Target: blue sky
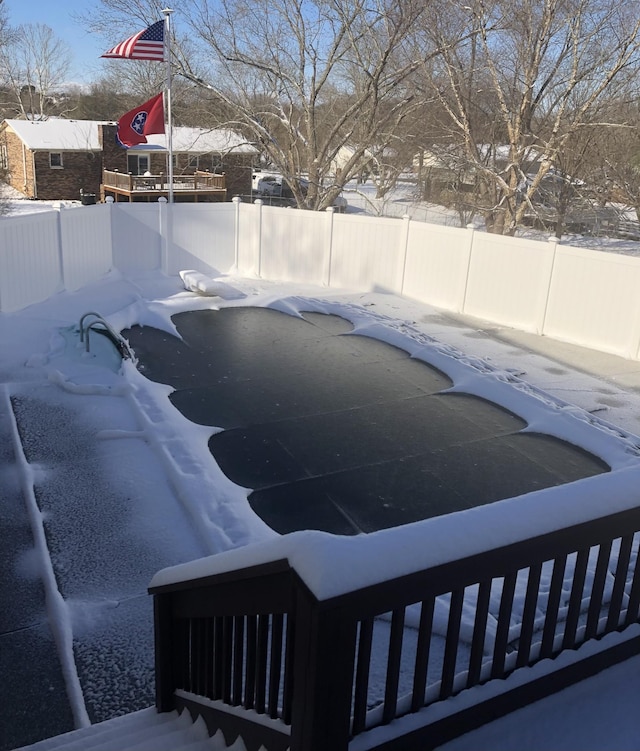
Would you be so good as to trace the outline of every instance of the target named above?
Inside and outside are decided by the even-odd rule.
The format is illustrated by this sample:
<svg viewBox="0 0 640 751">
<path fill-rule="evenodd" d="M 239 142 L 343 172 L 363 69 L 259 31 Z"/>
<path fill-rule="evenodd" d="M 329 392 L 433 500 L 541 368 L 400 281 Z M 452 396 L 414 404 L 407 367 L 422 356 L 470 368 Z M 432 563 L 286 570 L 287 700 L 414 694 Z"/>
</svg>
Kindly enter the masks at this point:
<svg viewBox="0 0 640 751">
<path fill-rule="evenodd" d="M 109 46 L 103 39 L 87 31 L 80 22 L 74 19 L 75 14 L 89 12 L 93 6 L 85 0 L 64 0 L 60 3 L 53 0 L 4 0 L 11 25 L 27 23 L 42 23 L 51 27 L 57 35 L 69 44 L 74 54 L 69 80 L 87 83 L 98 78 L 104 62 L 99 57 Z M 123 40 L 140 30 L 138 21 L 134 21 L 131 28 L 123 29 Z"/>
</svg>

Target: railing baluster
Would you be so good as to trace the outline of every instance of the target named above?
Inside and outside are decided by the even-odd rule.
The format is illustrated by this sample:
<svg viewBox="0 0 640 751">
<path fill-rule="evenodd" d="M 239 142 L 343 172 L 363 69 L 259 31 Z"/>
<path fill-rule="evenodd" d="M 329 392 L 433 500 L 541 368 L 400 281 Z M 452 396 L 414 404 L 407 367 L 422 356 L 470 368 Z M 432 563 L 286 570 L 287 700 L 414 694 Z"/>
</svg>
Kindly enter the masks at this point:
<svg viewBox="0 0 640 751">
<path fill-rule="evenodd" d="M 200 645 L 200 633 L 201 619 L 196 618 L 191 621 L 191 690 L 195 693 L 199 693 L 200 675 L 200 662 L 198 659 L 198 652 Z"/>
<path fill-rule="evenodd" d="M 186 647 L 188 656 L 187 669 L 185 677 L 185 689 L 188 691 L 195 691 L 195 681 L 193 672 L 194 670 L 195 652 L 194 641 L 195 618 L 189 618 Z"/>
<path fill-rule="evenodd" d="M 218 700 L 222 698 L 223 690 L 223 660 L 224 646 L 222 617 L 219 616 L 213 619 L 214 658 L 213 673 L 214 678 L 213 683 L 212 698 Z"/>
<path fill-rule="evenodd" d="M 598 626 L 602 605 L 603 595 L 605 583 L 608 572 L 612 543 L 612 539 L 600 544 L 595 572 L 590 599 L 585 632 L 585 639 L 589 639 L 597 636 Z"/>
<path fill-rule="evenodd" d="M 359 625 L 359 630 L 353 706 L 352 734 L 356 735 L 365 729 L 370 665 L 374 620 L 373 618 L 362 619 Z"/>
<path fill-rule="evenodd" d="M 564 632 L 562 647 L 565 649 L 574 647 L 576 642 L 576 635 L 579 618 L 581 612 L 585 579 L 590 552 L 590 547 L 579 551 L 576 557 L 570 598 Z"/>
<path fill-rule="evenodd" d="M 564 574 L 566 565 L 567 555 L 565 554 L 553 559 L 553 571 L 547 605 L 540 655 L 540 659 L 553 656 L 554 651 L 554 643 L 558 619 L 559 606 L 562 592 Z"/>
<path fill-rule="evenodd" d="M 511 617 L 517 574 L 517 570 L 508 574 L 503 581 L 494 647 L 491 670 L 491 678 L 500 678 L 504 676 L 505 661 L 509 637 Z"/>
<path fill-rule="evenodd" d="M 395 719 L 397 703 L 403 638 L 404 632 L 405 611 L 404 607 L 393 611 L 389 644 L 385 692 L 383 716 L 382 724 L 386 724 Z"/>
<path fill-rule="evenodd" d="M 268 713 L 270 717 L 276 719 L 279 715 L 278 708 L 279 692 L 281 680 L 282 660 L 283 632 L 283 614 L 279 613 L 272 617 L 271 647 L 269 673 Z"/>
<path fill-rule="evenodd" d="M 245 709 L 253 709 L 255 702 L 256 672 L 256 647 L 257 625 L 257 616 L 253 615 L 247 616 L 246 633 L 247 644 L 246 649 L 245 681 L 244 702 Z"/>
<path fill-rule="evenodd" d="M 222 656 L 221 673 L 222 681 L 221 690 L 222 700 L 226 703 L 231 703 L 232 679 L 233 634 L 233 618 L 230 616 L 224 616 L 222 620 L 222 645 L 223 651 Z"/>
<path fill-rule="evenodd" d="M 293 696 L 293 673 L 295 646 L 296 637 L 294 620 L 289 613 L 286 617 L 285 665 L 283 683 L 283 696 L 282 719 L 287 724 L 291 724 L 291 719 Z"/>
<path fill-rule="evenodd" d="M 192 624 L 192 653 L 191 657 L 192 665 L 192 691 L 197 694 L 202 693 L 202 686 L 203 666 L 200 658 L 203 641 L 202 637 L 203 625 L 203 619 L 199 618 L 194 618 Z"/>
<path fill-rule="evenodd" d="M 203 696 L 207 696 L 207 690 L 209 678 L 209 666 L 206 659 L 207 651 L 207 639 L 209 635 L 208 630 L 209 618 L 198 618 L 198 637 L 196 658 L 198 669 L 198 681 L 199 687 L 198 692 Z"/>
<path fill-rule="evenodd" d="M 471 647 L 467 680 L 467 687 L 471 687 L 479 682 L 484 654 L 484 647 L 486 639 L 486 630 L 487 624 L 491 590 L 491 580 L 485 580 L 479 584 L 476 605 L 473 634 Z"/>
<path fill-rule="evenodd" d="M 448 698 L 452 693 L 456 667 L 461 619 L 464 596 L 464 590 L 456 590 L 451 593 L 450 599 L 448 625 L 445 649 L 443 661 L 440 695 L 441 699 Z"/>
<path fill-rule="evenodd" d="M 234 623 L 233 665 L 233 683 L 231 703 L 235 706 L 242 704 L 243 678 L 243 672 L 245 649 L 245 639 L 244 616 L 234 616 Z"/>
<path fill-rule="evenodd" d="M 516 663 L 516 667 L 523 667 L 529 664 L 531 647 L 537 610 L 537 606 L 539 595 L 539 587 L 541 578 L 542 562 L 539 562 L 529 567 L 529 571 L 522 620 Z"/>
<path fill-rule="evenodd" d="M 190 691 L 191 681 L 191 625 L 192 619 L 181 619 L 175 626 L 177 636 L 178 646 L 176 650 L 176 658 L 175 663 L 177 675 L 176 676 L 176 686 Z"/>
<path fill-rule="evenodd" d="M 640 549 L 637 548 L 632 581 L 629 591 L 629 599 L 624 624 L 626 627 L 638 621 L 638 613 L 640 606 Z M 637 531 L 634 535 L 634 542 L 640 535 Z"/>
<path fill-rule="evenodd" d="M 211 618 L 205 618 L 204 622 L 201 659 L 203 667 L 203 676 L 204 680 L 202 688 L 203 695 L 209 698 L 213 698 L 213 652 L 214 648 L 213 639 L 213 624 Z"/>
<path fill-rule="evenodd" d="M 259 714 L 264 714 L 266 710 L 266 693 L 267 673 L 268 651 L 269 629 L 269 616 L 262 614 L 258 616 L 258 626 L 256 656 L 256 676 L 255 709 Z"/>
<path fill-rule="evenodd" d="M 616 568 L 614 585 L 609 610 L 606 627 L 607 631 L 611 631 L 618 628 L 628 573 L 631 551 L 633 540 L 633 535 L 626 535 L 621 538 Z"/>
<path fill-rule="evenodd" d="M 434 608 L 434 598 L 428 600 L 424 600 L 421 605 L 421 612 L 415 662 L 411 711 L 415 712 L 424 707 L 431 644 Z"/>
</svg>

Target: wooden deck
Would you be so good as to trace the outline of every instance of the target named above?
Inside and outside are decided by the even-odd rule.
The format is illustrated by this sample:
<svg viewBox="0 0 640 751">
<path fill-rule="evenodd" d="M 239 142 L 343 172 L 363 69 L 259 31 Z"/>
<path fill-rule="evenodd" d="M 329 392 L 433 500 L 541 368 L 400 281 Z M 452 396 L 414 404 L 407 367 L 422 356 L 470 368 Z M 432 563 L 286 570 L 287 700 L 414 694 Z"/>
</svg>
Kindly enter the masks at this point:
<svg viewBox="0 0 640 751">
<path fill-rule="evenodd" d="M 100 198 L 103 203 L 106 197 L 112 196 L 116 202 L 123 201 L 133 202 L 144 201 L 156 201 L 161 197 L 169 198 L 169 184 L 167 176 L 163 174 L 153 175 L 138 175 L 104 170 L 100 193 Z M 227 195 L 225 175 L 197 171 L 190 175 L 174 175 L 173 182 L 173 194 L 175 202 L 221 202 L 226 200 Z"/>
</svg>

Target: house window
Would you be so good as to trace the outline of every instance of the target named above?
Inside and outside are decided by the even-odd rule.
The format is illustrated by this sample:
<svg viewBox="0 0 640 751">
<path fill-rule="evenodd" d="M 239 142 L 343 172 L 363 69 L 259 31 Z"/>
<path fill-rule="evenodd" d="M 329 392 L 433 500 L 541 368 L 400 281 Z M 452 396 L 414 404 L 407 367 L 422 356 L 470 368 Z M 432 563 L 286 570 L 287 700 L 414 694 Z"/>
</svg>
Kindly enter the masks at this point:
<svg viewBox="0 0 640 751">
<path fill-rule="evenodd" d="M 8 170 L 8 157 L 7 148 L 5 144 L 0 144 L 0 170 Z"/>
<path fill-rule="evenodd" d="M 51 168 L 63 168 L 63 157 L 61 152 L 49 152 L 49 160 Z"/>
<path fill-rule="evenodd" d="M 127 154 L 127 168 L 128 172 L 134 175 L 144 175 L 149 169 L 149 155 L 145 154 Z"/>
<path fill-rule="evenodd" d="M 199 167 L 199 162 L 200 158 L 199 155 L 189 155 L 188 160 L 188 168 L 197 170 Z"/>
</svg>

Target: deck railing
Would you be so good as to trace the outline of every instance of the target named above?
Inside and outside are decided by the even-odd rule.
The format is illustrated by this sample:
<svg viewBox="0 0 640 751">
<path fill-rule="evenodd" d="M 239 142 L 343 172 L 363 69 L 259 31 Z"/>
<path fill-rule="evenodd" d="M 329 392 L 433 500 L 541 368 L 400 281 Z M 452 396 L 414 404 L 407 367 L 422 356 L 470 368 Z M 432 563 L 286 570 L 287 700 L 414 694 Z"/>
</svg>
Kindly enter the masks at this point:
<svg viewBox="0 0 640 751">
<path fill-rule="evenodd" d="M 529 671 L 524 679 L 494 687 L 512 673 L 638 623 L 640 602 L 640 569 L 638 559 L 640 508 L 635 508 L 321 601 L 317 600 L 286 560 L 215 576 L 152 588 L 156 606 L 157 704 L 161 712 L 185 705 L 205 717 L 212 731 L 222 728 L 230 743 L 240 733 L 250 751 L 262 745 L 269 751 L 346 751 L 347 747 L 404 751 L 433 748 L 491 719 L 549 694 L 640 651 L 640 638 L 635 631 L 589 650 L 539 672 Z M 477 692 L 465 708 L 433 714 L 433 708 L 465 690 L 492 681 L 493 690 Z M 393 732 L 386 728 L 383 741 L 375 730 L 394 721 Z"/>
<path fill-rule="evenodd" d="M 107 188 L 113 188 L 132 193 L 139 192 L 167 191 L 169 187 L 168 177 L 162 173 L 155 175 L 136 175 L 114 171 L 103 170 L 103 187 Z M 196 171 L 193 175 L 174 175 L 173 184 L 174 190 L 199 191 L 224 191 L 226 187 L 226 176 L 222 174 L 216 174 L 200 171 Z"/>
</svg>

